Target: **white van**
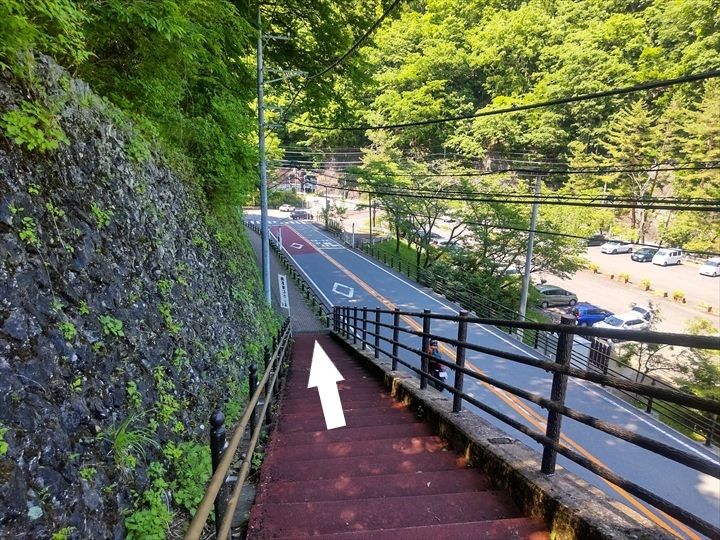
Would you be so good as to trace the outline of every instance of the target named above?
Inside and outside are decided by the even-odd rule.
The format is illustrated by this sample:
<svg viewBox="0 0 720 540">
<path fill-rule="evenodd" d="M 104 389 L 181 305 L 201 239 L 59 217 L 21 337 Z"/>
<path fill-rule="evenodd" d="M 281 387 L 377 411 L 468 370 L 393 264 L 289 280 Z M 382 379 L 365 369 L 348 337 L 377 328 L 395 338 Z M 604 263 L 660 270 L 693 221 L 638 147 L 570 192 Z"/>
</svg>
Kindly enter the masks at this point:
<svg viewBox="0 0 720 540">
<path fill-rule="evenodd" d="M 682 251 L 678 248 L 665 248 L 663 249 L 659 249 L 652 259 L 652 263 L 658 265 L 665 266 L 677 264 L 681 264 L 682 255 Z"/>
</svg>

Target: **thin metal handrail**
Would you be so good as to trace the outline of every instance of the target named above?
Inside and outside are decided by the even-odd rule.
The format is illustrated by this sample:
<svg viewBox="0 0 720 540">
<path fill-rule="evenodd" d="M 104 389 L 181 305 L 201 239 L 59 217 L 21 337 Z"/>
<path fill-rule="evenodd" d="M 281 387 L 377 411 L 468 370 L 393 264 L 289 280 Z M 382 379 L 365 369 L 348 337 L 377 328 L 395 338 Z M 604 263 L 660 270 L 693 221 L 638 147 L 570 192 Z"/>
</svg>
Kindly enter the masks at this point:
<svg viewBox="0 0 720 540">
<path fill-rule="evenodd" d="M 357 310 L 348 306 L 335 307 L 333 317 L 335 333 L 349 342 L 360 340 L 359 348 L 373 347 L 376 359 L 380 353 L 390 358 L 394 366 L 401 364 L 420 376 L 421 384 L 430 380 L 439 388 L 447 389 L 454 397 L 453 411 L 458 412 L 462 409 L 455 404 L 465 401 L 525 434 L 544 446 L 542 473 L 550 474 L 554 471 L 556 454 L 560 454 L 697 530 L 712 537 L 720 534 L 720 529 L 663 498 L 599 465 L 561 444 L 560 419 L 565 416 L 588 426 L 714 477 L 720 478 L 720 467 L 715 463 L 628 430 L 622 426 L 605 421 L 566 406 L 564 385 L 568 375 L 608 385 L 614 384 L 641 394 L 656 394 L 660 389 L 665 399 L 693 400 L 693 405 L 710 412 L 718 412 L 719 401 L 698 398 L 672 390 L 665 390 L 639 383 L 631 383 L 595 373 L 579 370 L 569 365 L 572 342 L 569 325 L 555 325 L 559 335 L 558 344 L 565 343 L 562 355 L 559 347 L 555 362 L 541 361 L 518 355 L 475 345 L 464 340 L 455 340 L 432 334 L 428 323 L 432 319 L 453 320 L 461 326 L 472 320 L 464 314 L 460 317 L 437 316 L 426 311 L 422 313 L 373 309 L 375 320 L 369 323 L 375 326 L 375 331 L 365 329 L 369 310 L 362 309 L 362 320 L 358 321 Z M 538 405 L 548 411 L 547 432 L 543 434 L 496 410 L 464 392 L 462 383 L 452 386 L 430 374 L 425 360 L 431 357 L 425 350 L 429 339 L 437 339 L 457 347 L 457 351 L 478 350 L 553 372 L 553 391 L 550 399 L 495 379 L 444 359 L 433 359 L 459 373 Z M 400 314 L 423 318 L 423 332 L 401 327 L 398 323 Z M 398 357 L 399 347 L 415 354 L 422 360 L 420 370 Z M 421 338 L 424 346 L 420 349 L 402 343 L 396 337 L 400 332 Z M 393 325 L 382 322 L 379 317 L 381 313 L 393 315 Z M 381 335 L 381 328 L 393 330 L 393 339 Z M 391 345 L 393 352 L 389 352 L 380 342 Z M 557 391 L 558 380 L 562 385 Z M 361 332 L 359 323 L 364 324 Z"/>
<path fill-rule="evenodd" d="M 691 407 L 706 409 L 710 412 L 720 413 L 720 401 L 709 398 L 703 398 L 674 389 L 664 388 L 626 380 L 588 370 L 584 370 L 569 366 L 563 366 L 548 360 L 540 360 L 524 355 L 500 350 L 475 344 L 470 342 L 462 342 L 439 335 L 430 333 L 426 337 L 443 342 L 449 345 L 499 357 L 526 365 L 588 381 L 612 387 L 622 391 L 631 392 Z M 399 332 L 419 337 L 424 336 L 421 331 L 398 327 Z M 413 349 L 398 343 L 399 346 L 423 356 L 430 356 L 424 352 Z M 395 329 L 394 325 L 380 322 L 378 326 L 389 329 Z M 454 368 L 454 364 L 440 360 L 445 365 Z M 394 311 L 380 310 L 381 313 L 395 313 Z M 367 334 L 376 337 L 374 332 L 367 330 Z M 384 341 L 390 341 L 383 336 L 379 337 Z M 401 315 L 409 315 L 400 311 Z M 422 317 L 422 313 L 414 315 Z M 467 318 L 468 323 L 473 319 Z M 382 352 L 387 355 L 386 351 Z"/>
<path fill-rule="evenodd" d="M 553 410 L 589 426 L 647 449 L 676 461 L 680 460 L 687 465 L 699 471 L 716 476 L 720 476 L 720 467 L 706 460 L 664 444 L 626 429 L 619 425 L 607 422 L 542 397 L 537 394 L 520 389 L 467 368 L 455 364 L 442 358 L 435 358 L 423 350 L 407 345 L 397 340 L 391 339 L 368 330 L 367 334 L 382 341 L 415 354 L 422 358 L 432 359 L 459 373 L 464 374 L 532 402 L 548 410 Z M 536 361 L 529 364 L 525 362 L 521 363 L 546 370 L 562 373 L 593 382 L 598 382 L 583 376 L 586 372 L 577 373 L 580 370 L 564 368 L 552 362 Z M 453 393 L 455 388 L 425 372 L 398 358 L 393 358 L 391 353 L 381 348 L 380 352 L 422 376 L 428 377 Z M 474 349 L 471 343 L 445 340 L 458 345 L 459 349 Z M 637 392 L 654 388 L 635 383 L 637 387 L 632 388 Z M 398 330 L 417 336 L 422 333 L 401 328 Z M 434 339 L 442 337 L 427 333 L 427 338 Z M 380 325 L 387 328 L 395 328 L 382 322 Z M 356 334 L 357 328 L 353 327 Z M 710 404 L 715 404 L 713 399 Z"/>
<path fill-rule="evenodd" d="M 286 319 L 285 327 L 279 343 L 270 360 L 266 365 L 264 374 L 248 404 L 242 417 L 235 429 L 232 437 L 225 450 L 216 470 L 211 478 L 204 496 L 198 507 L 189 527 L 184 536 L 185 540 L 196 540 L 200 538 L 207 519 L 211 512 L 216 498 L 222 487 L 240 442 L 244 434 L 251 417 L 254 415 L 257 404 L 272 371 L 274 371 L 273 385 L 279 371 L 279 364 L 285 357 L 292 333 L 290 325 Z M 248 450 L 248 455 L 251 456 L 258 438 L 253 435 L 251 442 L 252 449 Z M 266 398 L 263 415 L 270 400 Z M 225 518 L 232 516 L 232 512 L 226 512 Z M 261 421 L 256 427 L 255 432 L 262 426 Z M 272 395 L 272 388 L 269 394 Z"/>
</svg>

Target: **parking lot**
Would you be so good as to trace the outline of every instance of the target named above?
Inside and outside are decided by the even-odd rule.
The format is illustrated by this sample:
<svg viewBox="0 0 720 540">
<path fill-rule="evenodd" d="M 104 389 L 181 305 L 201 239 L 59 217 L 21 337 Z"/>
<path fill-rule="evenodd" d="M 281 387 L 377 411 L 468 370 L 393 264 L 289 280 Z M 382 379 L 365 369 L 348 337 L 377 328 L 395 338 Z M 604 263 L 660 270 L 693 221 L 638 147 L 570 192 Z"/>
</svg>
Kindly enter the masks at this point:
<svg viewBox="0 0 720 540">
<path fill-rule="evenodd" d="M 549 283 L 566 289 L 576 294 L 579 302 L 588 302 L 616 313 L 628 312 L 632 303 L 645 306 L 652 302 L 660 308 L 660 321 L 656 323 L 655 330 L 682 333 L 687 331 L 687 322 L 696 317 L 701 317 L 711 322 L 716 328 L 720 329 L 720 277 L 709 277 L 698 274 L 699 264 L 685 260 L 682 264 L 663 267 L 648 262 L 644 263 L 632 261 L 629 253 L 615 254 L 603 254 L 599 245 L 588 248 L 585 256 L 589 262 L 599 265 L 598 273 L 588 270 L 581 270 L 569 279 L 561 279 L 551 275 L 538 276 L 534 281 L 544 279 Z M 560 314 L 568 310 L 566 305 L 545 310 L 555 321 L 559 321 Z M 674 291 L 681 291 L 687 299 L 685 303 L 672 300 Z M 650 281 L 651 291 L 645 291 L 641 285 L 643 278 Z M 617 279 L 621 273 L 627 273 L 630 277 L 629 284 Z M 699 306 L 704 304 L 712 307 L 710 314 Z M 614 275 L 616 279 L 610 279 L 610 275 Z"/>
<path fill-rule="evenodd" d="M 587 253 L 587 258 L 600 266 L 600 271 L 605 274 L 612 273 L 616 275 L 625 272 L 629 274 L 631 282 L 638 284 L 644 278 L 650 279 L 651 289 L 668 292 L 670 297 L 674 291 L 682 291 L 685 295 L 687 303 L 696 305 L 703 302 L 713 306 L 713 310 L 716 314 L 720 308 L 720 277 L 711 277 L 703 276 L 698 273 L 699 265 L 686 260 L 683 264 L 663 267 L 648 262 L 642 263 L 632 261 L 629 254 L 620 254 L 614 255 L 600 253 L 600 247 L 589 247 Z"/>
</svg>

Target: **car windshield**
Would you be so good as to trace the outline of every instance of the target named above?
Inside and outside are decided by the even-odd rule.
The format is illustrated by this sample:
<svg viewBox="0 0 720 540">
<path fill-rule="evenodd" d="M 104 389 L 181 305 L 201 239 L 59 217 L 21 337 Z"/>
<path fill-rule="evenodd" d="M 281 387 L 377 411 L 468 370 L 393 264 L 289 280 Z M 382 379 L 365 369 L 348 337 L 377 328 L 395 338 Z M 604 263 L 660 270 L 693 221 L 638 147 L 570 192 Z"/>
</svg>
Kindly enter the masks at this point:
<svg viewBox="0 0 720 540">
<path fill-rule="evenodd" d="M 614 316 L 610 316 L 605 319 L 604 322 L 612 326 L 616 326 L 618 327 L 622 326 L 623 322 L 620 318 Z"/>
<path fill-rule="evenodd" d="M 720 266 L 720 261 L 715 261 L 709 260 L 705 263 L 707 267 L 708 266 L 712 266 L 715 267 Z"/>
</svg>

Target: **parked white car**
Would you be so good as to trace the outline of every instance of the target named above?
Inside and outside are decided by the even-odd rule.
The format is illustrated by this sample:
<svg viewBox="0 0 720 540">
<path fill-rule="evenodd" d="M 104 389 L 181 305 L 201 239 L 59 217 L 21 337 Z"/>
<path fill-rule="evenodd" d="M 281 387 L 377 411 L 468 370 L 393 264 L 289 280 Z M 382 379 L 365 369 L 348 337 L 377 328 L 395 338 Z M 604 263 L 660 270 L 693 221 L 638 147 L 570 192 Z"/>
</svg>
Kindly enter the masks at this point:
<svg viewBox="0 0 720 540">
<path fill-rule="evenodd" d="M 707 260 L 699 269 L 699 274 L 712 277 L 720 276 L 720 257 L 714 257 Z"/>
<path fill-rule="evenodd" d="M 681 263 L 683 252 L 678 248 L 662 248 L 664 249 L 659 249 L 657 253 L 653 256 L 652 263 L 656 265 L 665 266 L 679 264 Z"/>
<path fill-rule="evenodd" d="M 640 312 L 634 310 L 629 312 L 610 316 L 594 325 L 593 328 L 601 328 L 625 330 L 646 330 L 650 325 L 650 321 L 645 319 Z"/>
<path fill-rule="evenodd" d="M 628 242 L 620 240 L 611 240 L 601 245 L 601 252 L 607 254 L 628 253 L 632 253 L 632 244 Z"/>
<path fill-rule="evenodd" d="M 287 204 L 283 204 L 277 209 L 282 212 L 293 212 L 295 209 L 295 207 L 291 205 Z"/>
</svg>

